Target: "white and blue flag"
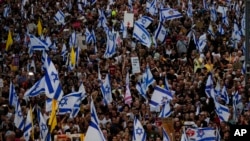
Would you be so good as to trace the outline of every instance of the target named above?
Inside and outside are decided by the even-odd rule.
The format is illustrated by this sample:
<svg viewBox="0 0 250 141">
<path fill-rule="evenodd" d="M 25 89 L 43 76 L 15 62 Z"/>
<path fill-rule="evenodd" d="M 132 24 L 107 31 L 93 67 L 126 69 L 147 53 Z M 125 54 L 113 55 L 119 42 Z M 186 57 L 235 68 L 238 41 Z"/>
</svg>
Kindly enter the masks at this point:
<svg viewBox="0 0 250 141">
<path fill-rule="evenodd" d="M 23 130 L 25 123 L 25 122 L 21 108 L 20 104 L 19 103 L 18 101 L 17 104 L 15 107 L 15 112 L 14 123 L 17 128 L 21 130 Z"/>
<path fill-rule="evenodd" d="M 30 109 L 29 109 L 26 117 L 25 124 L 23 131 L 23 135 L 26 141 L 30 140 L 31 133 L 33 120 L 32 117 L 32 113 L 33 115 L 32 111 L 34 110 Z"/>
<path fill-rule="evenodd" d="M 58 10 L 54 17 L 54 19 L 56 22 L 64 25 L 65 23 L 65 17 L 64 13 L 60 10 Z"/>
<path fill-rule="evenodd" d="M 213 128 L 205 127 L 207 128 L 187 128 L 186 131 L 187 133 L 188 131 L 194 134 L 190 134 L 188 137 L 189 140 L 202 141 L 214 141 L 216 140 L 216 136 L 215 131 Z"/>
<path fill-rule="evenodd" d="M 77 36 L 75 30 L 71 35 L 69 41 L 69 46 L 72 47 L 76 47 L 77 45 Z"/>
<path fill-rule="evenodd" d="M 170 137 L 164 128 L 162 129 L 163 131 L 163 141 L 171 141 Z"/>
<path fill-rule="evenodd" d="M 172 113 L 170 105 L 170 100 L 163 100 L 163 103 L 161 111 L 158 117 L 162 118 L 166 118 L 170 116 L 171 116 Z"/>
<path fill-rule="evenodd" d="M 167 30 L 166 29 L 160 21 L 158 25 L 158 26 L 154 34 L 154 38 L 157 40 L 159 40 L 162 44 L 165 40 L 167 35 Z"/>
<path fill-rule="evenodd" d="M 18 101 L 18 97 L 16 92 L 15 87 L 12 82 L 10 82 L 9 93 L 9 105 L 10 105 L 16 108 Z"/>
<path fill-rule="evenodd" d="M 225 33 L 225 32 L 221 24 L 220 23 L 217 27 L 217 29 L 220 35 L 224 35 Z"/>
<path fill-rule="evenodd" d="M 221 92 L 221 99 L 225 101 L 226 104 L 229 104 L 229 98 L 226 88 L 226 86 L 224 85 Z"/>
<path fill-rule="evenodd" d="M 215 100 L 214 102 L 215 104 L 215 111 L 217 114 L 221 122 L 222 121 L 227 122 L 229 118 L 230 114 L 229 109 L 228 107 L 219 103 Z"/>
<path fill-rule="evenodd" d="M 147 140 L 146 135 L 146 133 L 140 121 L 136 118 L 134 118 L 134 127 L 132 140 L 135 141 L 146 141 Z"/>
<path fill-rule="evenodd" d="M 213 3 L 212 6 L 210 8 L 210 20 L 214 22 L 216 22 L 217 18 L 217 12 L 215 8 L 215 6 Z"/>
<path fill-rule="evenodd" d="M 193 11 L 192 4 L 192 0 L 189 0 L 188 3 L 187 15 L 189 18 L 193 17 Z"/>
<path fill-rule="evenodd" d="M 30 40 L 29 45 L 29 46 L 31 49 L 32 50 L 36 50 L 40 51 L 49 50 L 49 47 L 50 45 L 44 41 L 31 34 L 28 35 Z"/>
<path fill-rule="evenodd" d="M 162 8 L 164 9 L 160 9 L 161 15 L 162 20 L 171 20 L 180 18 L 184 17 L 182 15 L 178 10 L 170 8 Z"/>
<path fill-rule="evenodd" d="M 45 93 L 45 82 L 46 84 L 45 79 L 45 77 L 44 76 L 39 80 L 30 88 L 25 92 L 24 97 L 34 97 L 39 95 L 43 93 Z"/>
<path fill-rule="evenodd" d="M 68 51 L 65 44 L 64 43 L 61 51 L 61 56 L 63 57 L 63 61 L 66 61 L 67 60 L 68 52 Z"/>
<path fill-rule="evenodd" d="M 110 82 L 110 78 L 109 74 L 106 74 L 105 80 L 104 81 L 101 85 L 101 90 L 103 97 L 105 105 L 106 104 L 110 104 L 111 103 L 113 99 L 112 98 L 112 91 Z"/>
<path fill-rule="evenodd" d="M 42 114 L 38 108 L 37 111 L 37 117 L 40 130 L 40 138 L 45 141 L 51 141 L 51 138 L 48 127 L 44 118 Z"/>
<path fill-rule="evenodd" d="M 142 45 L 144 45 L 149 48 L 150 46 L 151 48 L 152 41 L 150 33 L 148 32 L 146 28 L 145 28 L 141 25 L 135 22 L 134 27 L 133 34 L 133 38 L 137 39 Z"/>
<path fill-rule="evenodd" d="M 113 56 L 116 52 L 116 35 L 110 31 L 108 31 L 106 35 L 107 37 L 106 45 L 106 49 L 104 54 L 104 58 L 109 58 Z"/>
<path fill-rule="evenodd" d="M 99 126 L 99 120 L 96 112 L 96 108 L 95 108 L 93 100 L 91 99 L 90 107 L 91 115 L 91 120 L 85 136 L 84 140 L 89 141 L 106 141 L 105 137 L 104 136 L 100 127 Z"/>
<path fill-rule="evenodd" d="M 153 22 L 153 18 L 147 16 L 143 16 L 139 18 L 136 22 L 141 25 L 145 28 L 146 28 Z"/>
</svg>

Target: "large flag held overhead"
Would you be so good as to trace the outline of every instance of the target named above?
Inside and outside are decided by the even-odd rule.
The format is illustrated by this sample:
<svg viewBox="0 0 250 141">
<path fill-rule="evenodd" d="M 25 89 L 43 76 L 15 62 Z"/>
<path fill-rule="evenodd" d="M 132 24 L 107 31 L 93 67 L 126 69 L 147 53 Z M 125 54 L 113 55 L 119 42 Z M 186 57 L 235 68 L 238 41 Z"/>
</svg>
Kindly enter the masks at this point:
<svg viewBox="0 0 250 141">
<path fill-rule="evenodd" d="M 148 48 L 151 47 L 152 42 L 150 33 L 141 25 L 135 22 L 134 27 L 133 34 L 133 38 L 137 39 L 140 43 L 148 47 Z"/>
<path fill-rule="evenodd" d="M 6 46 L 5 50 L 8 51 L 9 47 L 13 44 L 13 40 L 10 29 L 8 32 L 8 37 L 6 42 Z"/>
<path fill-rule="evenodd" d="M 173 96 L 170 91 L 160 87 L 161 86 L 156 86 L 154 89 L 154 91 L 151 98 L 150 102 L 149 102 L 151 106 L 155 106 L 162 105 L 164 101 L 162 101 L 166 99 L 170 100 L 174 97 Z"/>
<path fill-rule="evenodd" d="M 99 121 L 96 111 L 93 100 L 92 99 L 90 104 L 91 116 L 91 120 L 88 128 L 86 133 L 85 140 L 86 141 L 105 141 L 105 138 L 99 126 Z"/>
<path fill-rule="evenodd" d="M 112 98 L 112 93 L 111 89 L 110 78 L 109 74 L 106 74 L 105 80 L 104 81 L 101 86 L 101 90 L 103 97 L 104 103 L 106 104 L 110 104 L 111 103 L 113 99 Z"/>
<path fill-rule="evenodd" d="M 49 44 L 42 40 L 38 38 L 31 34 L 28 34 L 30 42 L 29 41 L 29 46 L 31 49 L 32 50 L 36 50 L 40 51 L 49 50 Z"/>
<path fill-rule="evenodd" d="M 21 108 L 20 104 L 19 103 L 18 101 L 15 109 L 15 112 L 14 123 L 17 128 L 21 130 L 23 130 L 25 123 L 25 122 Z"/>
<path fill-rule="evenodd" d="M 229 108 L 227 106 L 223 105 L 216 101 L 214 101 L 215 105 L 215 110 L 220 120 L 220 121 L 224 121 L 227 122 L 229 118 L 230 114 Z"/>
<path fill-rule="evenodd" d="M 142 125 L 138 119 L 136 118 L 134 118 L 134 126 L 133 135 L 133 139 L 131 140 L 136 141 L 146 141 L 146 133 Z"/>
<path fill-rule="evenodd" d="M 154 20 L 150 17 L 146 16 L 141 16 L 143 17 L 139 17 L 141 18 L 136 21 L 136 22 L 141 25 L 145 28 L 147 28 L 153 21 Z"/>
<path fill-rule="evenodd" d="M 15 107 L 16 109 L 17 107 L 16 108 L 18 101 L 18 97 L 16 91 L 15 92 L 15 87 L 12 82 L 10 82 L 9 93 L 9 103 L 10 105 Z"/>
<path fill-rule="evenodd" d="M 37 113 L 38 121 L 40 129 L 40 136 L 42 140 L 46 141 L 50 141 L 51 139 L 51 137 L 49 133 L 49 130 L 46 123 L 44 118 L 42 114 L 39 109 L 37 109 Z"/>
<path fill-rule="evenodd" d="M 45 93 L 45 77 L 43 77 L 35 83 L 32 87 L 25 92 L 24 97 L 32 97 L 40 95 L 41 93 Z"/>
<path fill-rule="evenodd" d="M 160 10 L 161 14 L 161 18 L 164 20 L 171 20 L 175 19 L 182 18 L 182 14 L 178 11 L 174 9 L 170 8 L 164 8 Z"/>
<path fill-rule="evenodd" d="M 81 100 L 81 98 L 82 92 L 75 92 L 68 94 L 64 96 L 63 97 L 59 103 L 59 107 L 58 114 L 62 114 L 61 115 L 73 112 L 74 107 L 75 103 L 79 100 Z"/>
</svg>

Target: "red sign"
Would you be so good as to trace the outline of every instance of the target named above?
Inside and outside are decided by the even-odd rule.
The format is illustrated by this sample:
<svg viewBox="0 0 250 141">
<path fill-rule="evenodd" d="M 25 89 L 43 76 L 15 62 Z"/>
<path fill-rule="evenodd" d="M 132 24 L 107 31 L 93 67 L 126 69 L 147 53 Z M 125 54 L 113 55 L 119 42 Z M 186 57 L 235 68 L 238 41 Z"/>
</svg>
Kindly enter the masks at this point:
<svg viewBox="0 0 250 141">
<path fill-rule="evenodd" d="M 194 136 L 195 132 L 195 131 L 189 128 L 189 130 L 188 128 L 186 132 L 187 136 L 192 137 L 190 136 Z"/>
</svg>

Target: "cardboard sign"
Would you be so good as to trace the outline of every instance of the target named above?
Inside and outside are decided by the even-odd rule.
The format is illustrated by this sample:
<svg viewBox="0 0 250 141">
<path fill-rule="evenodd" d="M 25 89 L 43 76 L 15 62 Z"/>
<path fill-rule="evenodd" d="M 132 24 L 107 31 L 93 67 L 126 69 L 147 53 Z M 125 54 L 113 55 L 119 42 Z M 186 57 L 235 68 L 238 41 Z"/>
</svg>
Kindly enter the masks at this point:
<svg viewBox="0 0 250 141">
<path fill-rule="evenodd" d="M 140 67 L 139 58 L 137 57 L 131 57 L 132 71 L 133 74 L 138 73 L 142 72 L 140 71 Z"/>
<path fill-rule="evenodd" d="M 125 12 L 124 15 L 124 26 L 127 27 L 133 27 L 134 21 L 134 14 L 133 13 L 129 13 Z"/>
</svg>

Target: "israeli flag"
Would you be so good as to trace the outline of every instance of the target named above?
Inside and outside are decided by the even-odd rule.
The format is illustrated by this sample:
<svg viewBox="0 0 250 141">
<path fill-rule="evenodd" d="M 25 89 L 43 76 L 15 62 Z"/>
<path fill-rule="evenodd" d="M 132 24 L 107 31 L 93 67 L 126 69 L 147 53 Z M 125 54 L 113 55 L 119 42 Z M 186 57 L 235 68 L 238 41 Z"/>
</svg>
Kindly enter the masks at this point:
<svg viewBox="0 0 250 141">
<path fill-rule="evenodd" d="M 133 0 L 128 0 L 128 6 L 130 11 L 134 10 L 133 9 Z"/>
<path fill-rule="evenodd" d="M 245 23 L 246 23 L 245 15 L 245 11 L 241 20 L 241 31 L 243 35 L 244 37 L 245 35 L 245 31 L 246 27 Z"/>
<path fill-rule="evenodd" d="M 99 16 L 98 23 L 98 27 L 103 27 L 104 29 L 107 25 L 105 24 L 107 24 L 107 20 L 103 10 L 98 9 Z"/>
<path fill-rule="evenodd" d="M 163 141 L 171 141 L 170 137 L 169 136 L 165 129 L 163 127 Z"/>
<path fill-rule="evenodd" d="M 9 103 L 10 105 L 15 107 L 16 109 L 17 107 L 16 108 L 18 101 L 18 97 L 16 91 L 15 92 L 15 87 L 12 82 L 10 82 L 9 93 Z"/>
<path fill-rule="evenodd" d="M 55 99 L 59 101 L 60 101 L 63 95 L 62 87 L 60 83 L 58 72 L 55 67 L 53 63 L 50 58 L 49 58 L 47 54 L 45 54 L 45 60 L 44 65 L 46 73 L 45 74 L 45 93 L 47 97 L 51 99 Z"/>
<path fill-rule="evenodd" d="M 226 88 L 226 86 L 224 85 L 221 92 L 221 98 L 224 100 L 226 104 L 229 104 L 229 98 Z"/>
<path fill-rule="evenodd" d="M 113 56 L 116 52 L 116 40 L 115 42 L 116 38 L 115 34 L 110 31 L 108 32 L 107 33 L 107 39 L 106 46 L 106 50 L 104 54 L 104 58 L 109 58 Z"/>
<path fill-rule="evenodd" d="M 32 125 L 33 121 L 32 116 L 33 112 L 32 114 L 32 109 L 29 109 L 27 115 L 25 122 L 25 125 L 23 131 L 23 135 L 26 141 L 30 140 L 31 131 L 32 129 Z"/>
<path fill-rule="evenodd" d="M 58 23 L 60 23 L 64 25 L 65 25 L 65 17 L 64 13 L 60 10 L 59 9 L 54 17 L 54 20 Z"/>
<path fill-rule="evenodd" d="M 200 53 L 202 53 L 205 47 L 207 42 L 207 38 L 205 32 L 204 34 L 200 36 L 198 40 L 196 38 L 195 34 L 193 34 L 193 38 L 197 49 Z"/>
<path fill-rule="evenodd" d="M 41 140 L 47 141 L 51 141 L 51 138 L 48 127 L 47 126 L 46 122 L 42 114 L 38 108 L 37 110 L 37 114 L 38 122 L 40 130 L 40 136 Z"/>
<path fill-rule="evenodd" d="M 153 16 L 154 16 L 158 13 L 157 0 L 153 0 L 152 2 L 147 4 L 146 7 L 148 12 Z"/>
<path fill-rule="evenodd" d="M 187 16 L 191 18 L 192 16 L 193 18 L 193 13 L 192 2 L 193 1 L 189 0 L 188 3 Z"/>
<path fill-rule="evenodd" d="M 65 44 L 64 43 L 61 51 L 61 56 L 63 57 L 63 61 L 66 61 L 67 59 L 68 51 Z"/>
<path fill-rule="evenodd" d="M 181 13 L 178 11 L 174 9 L 170 8 L 164 8 L 160 10 L 162 16 L 161 16 L 163 20 L 171 20 L 181 18 L 183 17 Z"/>
<path fill-rule="evenodd" d="M 123 22 L 121 22 L 120 27 L 120 32 L 122 32 L 122 36 L 123 38 L 127 38 L 127 27 L 125 27 Z"/>
<path fill-rule="evenodd" d="M 222 23 L 228 27 L 229 25 L 229 23 L 227 15 L 227 11 L 223 8 L 222 15 Z"/>
<path fill-rule="evenodd" d="M 73 111 L 75 103 L 82 99 L 82 92 L 74 92 L 69 94 L 68 94 L 62 97 L 62 98 L 58 105 L 58 114 L 63 115 L 69 113 L 71 113 Z"/>
<path fill-rule="evenodd" d="M 211 91 L 213 87 L 213 83 L 212 74 L 209 74 L 209 75 L 206 82 L 205 88 L 205 92 L 207 96 L 207 97 L 211 98 L 212 96 L 211 95 Z"/>
<path fill-rule="evenodd" d="M 221 122 L 222 121 L 227 122 L 229 118 L 230 114 L 229 108 L 226 106 L 221 104 L 216 101 L 215 102 L 215 110 Z"/>
<path fill-rule="evenodd" d="M 152 39 L 151 41 L 151 36 L 147 30 L 141 25 L 135 22 L 134 27 L 133 34 L 133 38 L 137 39 L 139 42 L 149 48 L 151 47 Z"/>
<path fill-rule="evenodd" d="M 243 74 L 246 74 L 246 62 L 244 60 L 244 64 L 243 62 L 241 72 Z"/>
<path fill-rule="evenodd" d="M 213 4 L 210 9 L 210 20 L 214 22 L 216 22 L 217 18 L 217 12 L 215 8 L 215 5 Z"/>
<path fill-rule="evenodd" d="M 70 47 L 76 47 L 77 45 L 77 36 L 75 31 L 71 34 L 69 42 Z"/>
<path fill-rule="evenodd" d="M 91 116 L 91 120 L 85 136 L 84 140 L 89 141 L 106 141 L 106 140 L 102 132 L 100 127 L 99 126 L 99 121 L 96 111 L 93 100 L 92 99 L 90 104 Z"/>
<path fill-rule="evenodd" d="M 101 91 L 104 99 L 104 103 L 106 104 L 110 104 L 111 103 L 113 99 L 112 98 L 112 91 L 110 82 L 110 78 L 109 74 L 106 74 L 105 80 L 104 81 L 101 86 Z"/>
<path fill-rule="evenodd" d="M 213 29 L 211 22 L 209 25 L 208 32 L 213 38 L 216 38 L 216 36 Z"/>
<path fill-rule="evenodd" d="M 134 125 L 133 136 L 132 140 L 135 141 L 146 141 L 147 140 L 146 135 L 146 133 L 142 125 L 138 119 L 136 118 L 134 118 Z"/>
<path fill-rule="evenodd" d="M 210 9 L 209 8 L 207 2 L 207 0 L 203 0 L 203 8 L 206 10 Z"/>
<path fill-rule="evenodd" d="M 167 30 L 166 29 L 160 21 L 158 25 L 158 26 L 154 34 L 154 38 L 157 40 L 159 40 L 162 44 L 165 40 L 167 35 Z"/>
<path fill-rule="evenodd" d="M 172 113 L 170 105 L 170 101 L 168 100 L 164 100 L 164 102 L 160 113 L 158 117 L 162 118 L 166 118 L 170 116 L 171 116 Z"/>
<path fill-rule="evenodd" d="M 38 38 L 31 34 L 29 34 L 29 38 L 30 40 L 29 45 L 32 50 L 39 50 L 37 51 L 49 50 L 49 47 L 50 45 L 44 41 Z"/>
<path fill-rule="evenodd" d="M 186 133 L 185 128 L 183 128 L 181 139 L 181 141 L 189 141 L 187 136 Z"/>
<path fill-rule="evenodd" d="M 216 139 L 215 130 L 212 128 L 207 127 L 205 128 L 187 128 L 186 130 L 191 132 L 194 133 L 188 136 L 189 140 L 202 141 L 215 141 Z"/>
<path fill-rule="evenodd" d="M 145 84 L 146 86 L 145 82 L 141 81 L 142 82 L 138 82 L 136 85 L 136 88 L 139 93 L 139 94 L 143 96 L 143 98 L 147 99 L 146 94 L 146 88 Z"/>
<path fill-rule="evenodd" d="M 150 17 L 146 16 L 141 16 L 143 17 L 139 17 L 141 18 L 136 21 L 136 22 L 141 25 L 145 28 L 147 28 L 153 21 L 154 20 Z"/>
<path fill-rule="evenodd" d="M 3 13 L 3 17 L 6 18 L 8 17 L 11 11 L 10 5 L 6 5 L 4 8 Z"/>
<path fill-rule="evenodd" d="M 45 79 L 45 77 L 43 77 L 38 81 L 29 89 L 25 92 L 24 97 L 28 97 L 26 98 L 30 97 L 34 97 L 40 95 L 41 93 L 45 93 L 45 82 L 46 84 Z"/>
<path fill-rule="evenodd" d="M 85 34 L 86 38 L 86 43 L 88 44 L 92 43 L 96 43 L 96 39 L 94 30 L 92 28 L 92 32 L 89 31 L 87 27 L 86 30 Z"/>
<path fill-rule="evenodd" d="M 94 5 L 97 1 L 98 0 L 90 0 L 89 3 L 90 1 L 90 5 Z"/>
<path fill-rule="evenodd" d="M 220 23 L 217 27 L 217 29 L 220 35 L 224 35 L 225 33 L 225 32 L 221 24 Z"/>
<path fill-rule="evenodd" d="M 151 100 L 149 102 L 150 105 L 154 107 L 159 106 L 157 105 L 162 105 L 166 99 L 168 100 L 172 100 L 173 98 L 173 96 L 170 91 L 160 87 L 161 86 L 156 86 L 154 89 L 154 91 L 152 95 Z"/>
<path fill-rule="evenodd" d="M 234 22 L 234 26 L 232 34 L 232 36 L 231 36 L 233 40 L 237 43 L 238 42 L 241 40 L 241 36 L 242 34 L 240 29 L 237 23 L 236 22 L 235 20 Z"/>
<path fill-rule="evenodd" d="M 167 75 L 165 78 L 165 87 L 164 88 L 169 91 L 170 91 L 170 87 L 168 86 L 170 86 L 168 82 Z"/>
<path fill-rule="evenodd" d="M 15 108 L 16 106 L 15 111 L 14 123 L 15 125 L 18 129 L 23 130 L 25 123 L 25 122 L 21 108 L 20 104 L 18 103 L 20 102 L 17 102 Z"/>
<path fill-rule="evenodd" d="M 233 112 L 234 110 L 233 115 L 233 119 L 236 120 L 237 120 L 238 116 L 240 113 L 238 106 L 239 103 L 240 105 L 241 101 L 241 97 L 238 92 L 237 90 L 235 93 L 234 91 L 233 100 Z"/>
</svg>

